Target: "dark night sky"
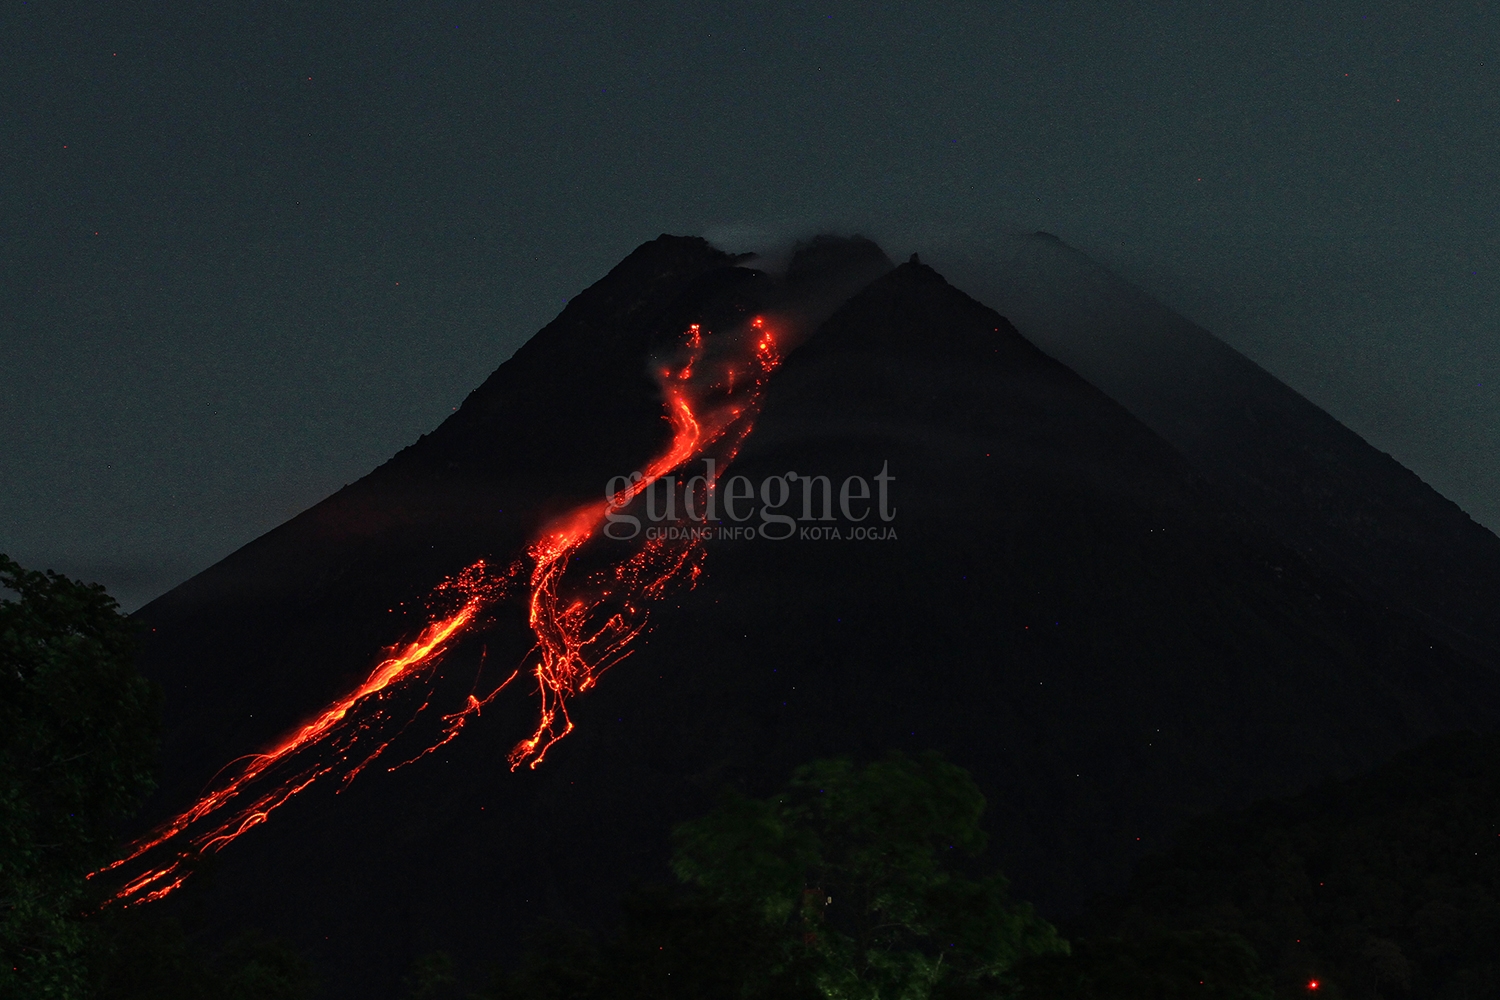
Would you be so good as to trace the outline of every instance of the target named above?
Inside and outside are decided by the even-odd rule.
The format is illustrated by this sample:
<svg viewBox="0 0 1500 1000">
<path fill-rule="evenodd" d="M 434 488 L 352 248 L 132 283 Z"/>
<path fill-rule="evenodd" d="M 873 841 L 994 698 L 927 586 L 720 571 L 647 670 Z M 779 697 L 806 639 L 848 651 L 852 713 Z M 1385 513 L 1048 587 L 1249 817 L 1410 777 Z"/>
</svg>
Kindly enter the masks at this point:
<svg viewBox="0 0 1500 1000">
<path fill-rule="evenodd" d="M 997 259 L 1010 235 L 1041 228 L 1058 234 L 1214 331 L 1413 469 L 1491 528 L 1500 527 L 1500 239 L 1497 235 L 1500 14 L 1482 4 L 942 4 L 593 4 L 589 6 L 468 4 L 89 4 L 11 1 L 0 22 L 0 552 L 105 582 L 132 608 L 354 479 L 436 424 L 571 296 L 658 232 L 704 233 L 737 250 L 820 228 L 864 231 L 899 259 L 917 249 L 935 266 Z"/>
</svg>

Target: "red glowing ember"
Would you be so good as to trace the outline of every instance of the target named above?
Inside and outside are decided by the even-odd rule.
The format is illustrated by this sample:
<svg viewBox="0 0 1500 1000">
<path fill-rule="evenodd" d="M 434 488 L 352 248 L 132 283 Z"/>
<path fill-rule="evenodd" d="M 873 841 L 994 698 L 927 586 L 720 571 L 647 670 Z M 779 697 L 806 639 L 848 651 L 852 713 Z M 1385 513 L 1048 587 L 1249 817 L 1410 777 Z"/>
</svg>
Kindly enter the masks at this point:
<svg viewBox="0 0 1500 1000">
<path fill-rule="evenodd" d="M 457 640 L 483 623 L 485 610 L 525 587 L 534 646 L 521 665 L 485 696 L 471 693 L 464 704 L 444 716 L 436 740 L 404 763 L 412 763 L 447 743 L 524 669 L 537 679 L 538 725 L 508 754 L 510 768 L 539 766 L 550 747 L 573 730 L 567 702 L 595 685 L 603 672 L 629 655 L 633 641 L 648 627 L 649 605 L 680 585 L 693 586 L 701 574 L 705 550 L 698 538 L 649 540 L 629 555 L 577 582 L 566 579 L 570 561 L 598 533 L 607 516 L 683 465 L 706 458 L 709 473 L 700 480 L 705 493 L 716 488 L 717 473 L 733 460 L 759 411 L 762 391 L 780 359 L 774 334 L 759 316 L 743 330 L 713 338 L 716 355 L 707 357 L 711 336 L 695 324 L 685 332 L 677 358 L 660 371 L 666 417 L 674 434 L 668 449 L 608 501 L 584 504 L 547 526 L 502 574 L 480 559 L 436 588 L 432 606 L 442 608 L 411 642 L 391 650 L 359 686 L 267 750 L 230 763 L 191 807 L 127 847 L 122 857 L 96 875 L 121 869 L 125 881 L 111 899 L 130 906 L 163 898 L 185 882 L 194 855 L 218 852 L 320 778 L 336 776 L 343 787 L 378 758 L 410 719 L 393 718 L 390 694 L 423 683 L 429 688 L 417 714 L 430 705 L 436 665 Z"/>
</svg>

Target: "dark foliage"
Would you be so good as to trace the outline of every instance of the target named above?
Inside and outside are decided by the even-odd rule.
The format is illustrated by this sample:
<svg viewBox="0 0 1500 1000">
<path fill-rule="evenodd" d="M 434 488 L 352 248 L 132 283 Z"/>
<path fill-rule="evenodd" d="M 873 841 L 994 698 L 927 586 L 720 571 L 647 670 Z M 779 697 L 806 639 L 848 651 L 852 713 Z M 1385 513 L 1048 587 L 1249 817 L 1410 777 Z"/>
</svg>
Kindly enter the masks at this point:
<svg viewBox="0 0 1500 1000">
<path fill-rule="evenodd" d="M 762 801 L 729 792 L 711 814 L 676 829 L 674 865 L 685 891 L 641 891 L 627 902 L 622 930 L 602 949 L 581 938 L 554 934 L 499 989 L 500 996 L 549 998 L 618 997 L 958 997 L 993 993 L 1011 967 L 1028 956 L 1065 953 L 1067 946 L 1027 905 L 1009 901 L 1003 876 L 978 870 L 974 860 L 986 843 L 979 824 L 985 802 L 967 773 L 931 753 L 915 759 L 897 754 L 861 768 L 846 760 L 821 761 L 799 768 L 784 790 Z"/>
<path fill-rule="evenodd" d="M 1314 980 L 1320 995 L 1335 997 L 1478 998 L 1500 994 L 1500 737 L 1464 734 L 1433 741 L 1353 780 L 1329 783 L 1295 797 L 1263 803 L 1241 812 L 1211 816 L 1188 828 L 1175 851 L 1140 866 L 1126 898 L 1109 908 L 1103 924 L 1118 928 L 1172 930 L 1211 929 L 1242 934 L 1266 961 L 1282 994 L 1307 996 Z"/>
<path fill-rule="evenodd" d="M 1003 877 L 977 864 L 986 839 L 978 824 L 985 803 L 967 773 L 931 753 L 915 759 L 897 754 L 860 769 L 846 760 L 819 761 L 800 768 L 783 791 L 763 800 L 727 793 L 711 814 L 676 828 L 674 865 L 684 888 L 639 890 L 626 901 L 621 929 L 602 947 L 590 935 L 554 927 L 533 940 L 522 965 L 492 988 L 496 1000 L 593 1000 L 597 998 L 841 998 L 1045 1000 L 1271 1000 L 1271 984 L 1253 948 L 1239 935 L 1211 930 L 1087 939 L 1072 949 L 1026 905 L 1008 901 Z"/>
<path fill-rule="evenodd" d="M 635 890 L 624 902 L 622 923 L 615 936 L 601 946 L 588 934 L 555 926 L 536 936 L 517 970 L 499 979 L 489 994 L 497 1000 L 655 1000 L 691 1000 L 702 997 L 749 998 L 768 997 L 815 1000 L 822 995 L 811 985 L 815 969 L 810 955 L 788 954 L 784 933 L 754 915 L 692 895 L 651 887 Z"/>
<path fill-rule="evenodd" d="M 826 996 L 918 996 L 959 994 L 995 981 L 1017 961 L 1030 955 L 1066 952 L 1066 944 L 1025 904 L 1009 903 L 1005 878 L 971 864 L 987 842 L 979 824 L 986 803 L 967 772 L 930 753 L 914 759 L 898 753 L 859 769 L 847 760 L 818 761 L 798 769 L 784 790 L 764 801 L 729 794 L 711 815 L 677 829 L 674 870 L 708 899 L 779 928 L 787 945 L 789 966 L 806 951 L 818 989 Z"/>
<path fill-rule="evenodd" d="M 0 995 L 63 997 L 80 996 L 86 981 L 87 927 L 81 916 L 91 902 L 86 875 L 108 861 L 115 842 L 115 825 L 130 814 L 153 785 L 158 713 L 156 691 L 134 668 L 135 630 L 101 586 L 74 582 L 58 574 L 27 571 L 0 554 L 0 584 L 18 597 L 0 602 Z"/>
<path fill-rule="evenodd" d="M 1176 1000 L 1183 997 L 1198 1000 L 1271 1000 L 1271 983 L 1253 949 L 1240 936 L 1210 931 L 1152 935 L 1144 938 L 1108 938 L 1075 942 L 1069 955 L 1040 957 L 1021 964 L 1013 977 L 1010 995 L 1018 1000 Z"/>
<path fill-rule="evenodd" d="M 403 1000 L 443 1000 L 459 996 L 459 981 L 451 955 L 444 951 L 437 950 L 422 954 L 413 963 L 407 974 L 401 980 Z"/>
<path fill-rule="evenodd" d="M 308 960 L 286 942 L 250 930 L 211 953 L 190 940 L 176 920 L 159 916 L 147 910 L 108 913 L 99 922 L 90 959 L 93 970 L 92 997 L 96 1000 L 306 1000 L 316 995 L 317 982 Z"/>
</svg>

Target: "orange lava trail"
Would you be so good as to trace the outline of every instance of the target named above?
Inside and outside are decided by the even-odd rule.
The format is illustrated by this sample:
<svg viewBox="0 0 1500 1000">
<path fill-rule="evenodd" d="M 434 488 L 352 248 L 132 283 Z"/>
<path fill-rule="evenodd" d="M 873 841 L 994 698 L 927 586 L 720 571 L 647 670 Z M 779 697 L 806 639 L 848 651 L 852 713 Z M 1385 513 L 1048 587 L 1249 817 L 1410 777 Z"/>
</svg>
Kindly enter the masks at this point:
<svg viewBox="0 0 1500 1000">
<path fill-rule="evenodd" d="M 538 724 L 509 754 L 510 768 L 539 766 L 550 747 L 573 730 L 568 700 L 594 686 L 601 674 L 630 654 L 632 644 L 648 627 L 648 606 L 680 584 L 693 585 L 701 575 L 704 552 L 701 540 L 648 540 L 630 555 L 572 587 L 565 586 L 569 562 L 598 531 L 610 512 L 624 507 L 659 479 L 700 458 L 715 459 L 703 489 L 715 490 L 717 473 L 732 461 L 758 414 L 762 389 L 781 359 L 775 339 L 762 318 L 756 317 L 717 363 L 705 358 L 708 337 L 698 325 L 689 326 L 676 363 L 661 370 L 666 416 L 674 433 L 669 447 L 609 500 L 581 505 L 547 527 L 527 548 L 528 574 L 521 559 L 498 575 L 481 559 L 440 585 L 434 596 L 457 600 L 457 608 L 430 622 L 415 639 L 377 664 L 363 683 L 267 750 L 232 762 L 191 807 L 131 844 L 120 858 L 94 875 L 125 869 L 110 901 L 131 906 L 163 898 L 185 883 L 195 855 L 217 852 L 269 818 L 272 812 L 325 776 L 340 771 L 344 786 L 385 751 L 394 737 L 380 735 L 394 723 L 382 703 L 395 692 L 417 682 L 433 683 L 436 665 L 457 639 L 475 629 L 487 607 L 507 596 L 518 576 L 527 576 L 528 620 L 536 641 L 524 664 L 482 698 L 471 692 L 462 708 L 443 716 L 440 737 L 405 763 L 412 763 L 447 743 L 525 668 L 537 680 Z"/>
<path fill-rule="evenodd" d="M 115 894 L 114 900 L 135 903 L 162 898 L 184 882 L 186 861 L 192 854 L 217 852 L 247 830 L 265 821 L 273 810 L 346 761 L 374 720 L 380 712 L 378 701 L 394 687 L 428 675 L 454 639 L 467 630 L 504 580 L 491 577 L 482 559 L 439 587 L 462 595 L 459 609 L 428 625 L 417 638 L 378 664 L 363 683 L 266 751 L 242 758 L 232 777 L 213 787 L 188 809 L 129 846 L 123 856 L 96 874 L 115 870 L 170 845 L 174 848 L 171 859 L 130 878 Z M 385 742 L 370 749 L 355 769 L 356 773 L 385 749 Z M 270 789 L 257 789 L 267 779 L 275 779 Z"/>
<path fill-rule="evenodd" d="M 508 757 L 512 770 L 524 764 L 534 769 L 543 761 L 549 748 L 573 730 L 567 700 L 593 687 L 600 674 L 629 654 L 631 643 L 646 629 L 648 614 L 642 598 L 657 600 L 686 575 L 689 586 L 699 578 L 703 553 L 702 541 L 651 539 L 606 576 L 596 575 L 582 594 L 563 595 L 559 590 L 571 556 L 596 532 L 610 510 L 622 507 L 664 476 L 714 450 L 716 472 L 732 461 L 758 413 L 761 392 L 780 360 L 774 337 L 761 317 L 753 319 L 749 330 L 751 379 L 735 390 L 735 357 L 719 371 L 695 371 L 703 360 L 704 334 L 697 324 L 690 327 L 684 345 L 688 357 L 678 367 L 661 370 L 668 418 L 674 435 L 668 450 L 650 464 L 641 477 L 604 504 L 577 509 L 529 549 L 533 562 L 529 620 L 537 639 L 537 662 L 533 669 L 540 701 L 539 721 L 531 736 L 516 745 Z M 610 600 L 620 600 L 621 609 L 599 620 L 598 609 Z M 705 490 L 715 490 L 715 482 L 705 482 Z"/>
</svg>

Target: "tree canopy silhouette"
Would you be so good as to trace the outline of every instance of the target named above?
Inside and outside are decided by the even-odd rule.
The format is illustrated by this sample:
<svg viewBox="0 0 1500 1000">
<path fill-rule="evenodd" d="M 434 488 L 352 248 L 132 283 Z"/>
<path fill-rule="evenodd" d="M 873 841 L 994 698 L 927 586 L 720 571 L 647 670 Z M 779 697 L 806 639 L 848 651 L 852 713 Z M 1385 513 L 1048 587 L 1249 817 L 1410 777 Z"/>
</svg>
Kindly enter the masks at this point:
<svg viewBox="0 0 1500 1000">
<path fill-rule="evenodd" d="M 101 586 L 84 584 L 55 573 L 29 571 L 0 554 L 0 585 L 17 597 L 0 601 L 0 996 L 32 994 L 64 998 L 83 995 L 87 976 L 87 927 L 80 918 L 90 899 L 86 875 L 111 859 L 116 824 L 130 814 L 152 787 L 158 724 L 156 691 L 134 668 L 135 630 Z"/>
<path fill-rule="evenodd" d="M 1010 901 L 1005 878 L 977 863 L 986 841 L 980 825 L 985 801 L 967 772 L 930 753 L 913 758 L 898 753 L 862 767 L 848 760 L 823 760 L 802 766 L 782 790 L 764 800 L 726 791 L 712 813 L 675 829 L 673 867 L 686 892 L 643 891 L 626 902 L 626 918 L 619 935 L 600 950 L 576 936 L 555 933 L 500 990 L 504 996 L 688 996 L 889 998 L 918 999 L 992 994 L 1006 972 L 1025 957 L 1067 953 L 1067 944 L 1027 904 Z"/>
</svg>

